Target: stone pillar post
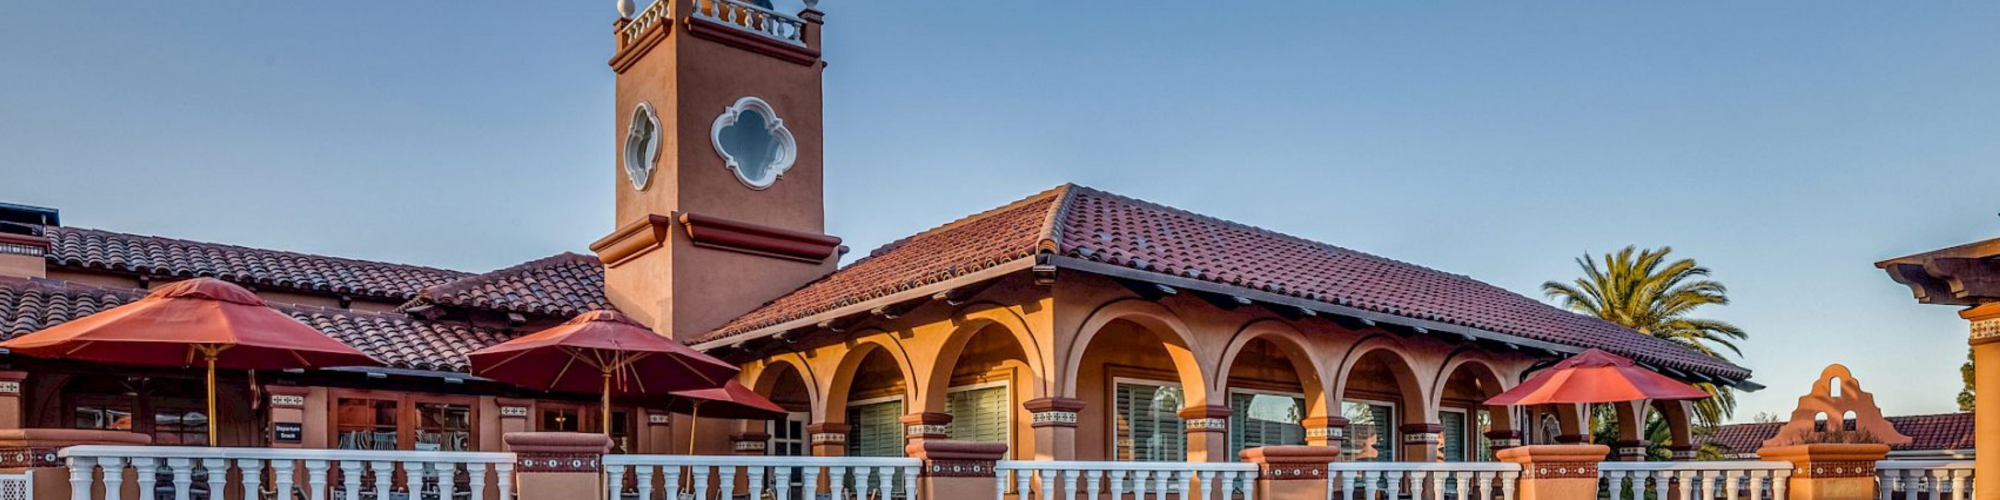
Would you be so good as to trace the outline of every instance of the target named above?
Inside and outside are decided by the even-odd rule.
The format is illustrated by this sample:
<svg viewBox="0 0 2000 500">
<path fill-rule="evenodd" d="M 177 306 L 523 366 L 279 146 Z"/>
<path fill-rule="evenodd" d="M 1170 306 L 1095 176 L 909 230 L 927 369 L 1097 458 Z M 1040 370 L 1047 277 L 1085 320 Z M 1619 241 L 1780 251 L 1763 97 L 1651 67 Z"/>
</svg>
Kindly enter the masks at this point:
<svg viewBox="0 0 2000 500">
<path fill-rule="evenodd" d="M 306 418 L 306 408 L 311 389 L 303 387 L 274 385 L 265 387 L 269 401 L 271 429 L 267 429 L 269 441 L 273 448 L 304 448 L 307 441 Z"/>
<path fill-rule="evenodd" d="M 1086 406 L 1084 401 L 1071 398 L 1040 398 L 1023 402 L 1023 407 L 1031 413 L 1031 426 L 1034 432 L 1033 460 L 1075 460 L 1075 436 L 1079 412 Z"/>
<path fill-rule="evenodd" d="M 1305 430 L 1307 445 L 1313 447 L 1333 447 L 1337 456 L 1339 450 L 1344 446 L 1346 438 L 1346 431 L 1349 421 L 1343 417 L 1331 416 L 1307 418 L 1301 424 Z"/>
<path fill-rule="evenodd" d="M 18 429 L 23 428 L 25 421 L 23 403 L 23 389 L 27 371 L 0 371 L 0 429 Z"/>
<path fill-rule="evenodd" d="M 581 500 L 603 500 L 607 494 L 599 476 L 603 469 L 601 459 L 612 447 L 611 439 L 603 434 L 543 432 L 506 433 L 504 440 L 509 450 L 519 455 L 516 469 L 517 499 L 557 498 Z"/>
<path fill-rule="evenodd" d="M 1267 446 L 1242 450 L 1239 455 L 1244 461 L 1256 464 L 1260 469 L 1255 484 L 1255 498 L 1266 500 L 1325 500 L 1332 497 L 1329 487 L 1327 465 L 1340 459 L 1341 449 L 1337 446 Z"/>
<path fill-rule="evenodd" d="M 1984 304 L 1961 312 L 1961 316 L 1971 322 L 1970 342 L 1974 361 L 1974 386 L 1983 389 L 1975 392 L 1974 413 L 1980 416 L 1975 419 L 1975 449 L 2000 450 L 2000 411 L 2000 302 Z M 1993 498 L 1986 495 L 2000 495 L 2000 453 L 1975 454 L 1974 489 L 1983 498 Z"/>
<path fill-rule="evenodd" d="M 1402 461 L 1415 462 L 1440 462 L 1439 447 L 1442 441 L 1444 427 L 1438 423 L 1403 424 L 1398 429 L 1402 436 L 1401 448 L 1402 454 L 1397 458 Z"/>
<path fill-rule="evenodd" d="M 1789 482 L 1788 498 L 1792 500 L 1874 500 L 1877 493 L 1876 462 L 1885 459 L 1891 447 L 1883 444 L 1809 444 L 1761 448 L 1758 452 L 1760 459 L 1789 462 L 1794 466 Z M 1980 493 L 1982 498 L 1991 498 L 1992 493 Z"/>
<path fill-rule="evenodd" d="M 34 486 L 33 496 L 34 500 L 67 500 L 72 498 L 72 488 L 79 485 L 91 487 L 90 498 L 105 498 L 102 483 L 86 475 L 81 477 L 73 476 L 58 456 L 58 451 L 63 448 L 80 445 L 114 445 L 143 446 L 151 443 L 150 436 L 128 432 L 66 429 L 0 429 L 0 472 L 11 473 L 25 472 L 30 476 Z M 138 498 L 135 475 L 127 471 L 121 490 L 123 498 Z"/>
<path fill-rule="evenodd" d="M 1520 500 L 1572 500 L 1597 498 L 1598 480 L 1598 466 L 1611 451 L 1608 447 L 1600 445 L 1535 445 L 1517 447 L 1497 452 L 1497 458 L 1502 461 L 1520 464 L 1523 468 L 1516 498 Z"/>
<path fill-rule="evenodd" d="M 807 427 L 811 443 L 813 456 L 845 456 L 847 451 L 847 441 L 851 426 L 844 423 L 814 423 Z"/>
<path fill-rule="evenodd" d="M 1229 450 L 1228 431 L 1229 418 L 1233 411 L 1226 406 L 1211 405 L 1182 408 L 1178 413 L 1183 420 L 1184 431 L 1186 432 L 1186 460 L 1190 462 L 1225 462 L 1230 460 L 1233 450 Z"/>
<path fill-rule="evenodd" d="M 770 436 L 762 432 L 746 432 L 731 435 L 732 450 L 736 455 L 751 456 L 762 456 L 767 454 Z"/>
<path fill-rule="evenodd" d="M 1005 458 L 1008 451 L 1007 445 L 998 443 L 980 443 L 933 439 L 928 439 L 909 443 L 905 450 L 909 457 L 923 460 L 923 465 L 918 484 L 919 493 L 912 498 L 946 500 L 998 500 L 994 467 L 996 462 Z"/>
</svg>

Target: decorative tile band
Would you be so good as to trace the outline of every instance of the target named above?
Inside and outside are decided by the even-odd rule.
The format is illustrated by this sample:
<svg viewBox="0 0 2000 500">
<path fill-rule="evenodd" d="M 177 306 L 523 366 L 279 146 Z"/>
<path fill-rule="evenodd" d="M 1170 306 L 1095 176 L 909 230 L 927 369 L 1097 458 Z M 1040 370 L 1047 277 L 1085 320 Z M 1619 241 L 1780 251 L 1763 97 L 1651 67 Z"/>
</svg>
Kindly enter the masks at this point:
<svg viewBox="0 0 2000 500">
<path fill-rule="evenodd" d="M 1794 477 L 1807 478 L 1863 478 L 1874 477 L 1876 473 L 1876 463 L 1872 461 L 1826 461 L 1824 462 L 1813 462 L 1798 464 L 1794 472 Z"/>
<path fill-rule="evenodd" d="M 656 413 L 648 415 L 648 423 L 654 425 L 671 425 L 671 416 L 667 414 L 662 414 Z"/>
<path fill-rule="evenodd" d="M 292 395 L 281 395 L 275 394 L 270 396 L 269 401 L 273 407 L 303 407 L 306 403 L 306 398 L 302 396 Z"/>
<path fill-rule="evenodd" d="M 1428 445 L 1442 443 L 1442 434 L 1430 432 L 1417 432 L 1403 434 L 1403 444 L 1408 445 Z"/>
<path fill-rule="evenodd" d="M 1991 318 L 1972 322 L 1971 327 L 1971 334 L 1970 338 L 1973 340 L 1980 340 L 1992 338 L 2000 338 L 2000 318 Z"/>
<path fill-rule="evenodd" d="M 524 406 L 503 406 L 498 409 L 501 417 L 525 417 L 529 416 L 529 408 Z"/>
<path fill-rule="evenodd" d="M 1490 447 L 1497 449 L 1506 448 L 1510 448 L 1522 446 L 1524 440 L 1517 438 L 1505 438 L 1501 439 L 1494 439 L 1490 440 Z"/>
<path fill-rule="evenodd" d="M 1623 457 L 1630 457 L 1632 456 L 1643 457 L 1648 455 L 1650 451 L 1648 447 L 1640 446 L 1635 446 L 1631 447 L 1619 447 L 1616 451 L 1617 455 Z"/>
<path fill-rule="evenodd" d="M 10 448 L 0 449 L 0 468 L 58 467 L 62 465 L 57 453 L 58 448 L 50 447 L 33 447 L 31 448 Z"/>
<path fill-rule="evenodd" d="M 934 460 L 926 463 L 922 471 L 923 476 L 938 477 L 993 478 L 995 462 L 982 460 Z"/>
<path fill-rule="evenodd" d="M 1075 426 L 1078 422 L 1078 412 L 1056 411 L 1050 411 L 1048 412 L 1038 412 L 1032 413 L 1032 419 L 1031 424 L 1039 426 L 1044 425 L 1062 425 Z"/>
<path fill-rule="evenodd" d="M 1523 470 L 1523 479 L 1596 479 L 1599 474 L 1597 462 L 1549 462 L 1547 463 L 1535 463 Z"/>
<path fill-rule="evenodd" d="M 816 433 L 811 435 L 811 441 L 814 445 L 829 444 L 838 444 L 843 445 L 847 443 L 848 435 L 844 433 Z"/>
<path fill-rule="evenodd" d="M 1270 480 L 1296 481 L 1301 480 L 1325 480 L 1328 473 L 1325 465 L 1293 464 L 1266 464 L 1261 467 L 1261 477 Z"/>
<path fill-rule="evenodd" d="M 530 473 L 539 472 L 598 472 L 600 468 L 600 455 L 592 453 L 519 453 L 518 471 Z"/>
<path fill-rule="evenodd" d="M 1673 450 L 1671 456 L 1674 461 L 1689 461 L 1694 460 L 1697 456 L 1696 450 L 1688 449 L 1682 450 Z"/>
<path fill-rule="evenodd" d="M 948 426 L 940 424 L 915 424 L 906 426 L 906 437 L 943 436 L 948 435 Z"/>
<path fill-rule="evenodd" d="M 1228 419 L 1222 418 L 1196 418 L 1184 420 L 1184 429 L 1189 432 L 1219 432 L 1226 431 L 1228 427 Z"/>
<path fill-rule="evenodd" d="M 17 381 L 0 381 L 0 394 L 13 395 L 17 395 L 21 393 L 21 383 Z"/>
<path fill-rule="evenodd" d="M 1345 438 L 1345 429 L 1342 427 L 1321 427 L 1317 428 L 1309 428 L 1305 429 L 1305 434 L 1308 439 L 1323 439 L 1336 440 Z"/>
<path fill-rule="evenodd" d="M 743 440 L 734 442 L 734 451 L 741 453 L 754 452 L 761 453 L 767 450 L 767 442 L 762 440 Z"/>
</svg>

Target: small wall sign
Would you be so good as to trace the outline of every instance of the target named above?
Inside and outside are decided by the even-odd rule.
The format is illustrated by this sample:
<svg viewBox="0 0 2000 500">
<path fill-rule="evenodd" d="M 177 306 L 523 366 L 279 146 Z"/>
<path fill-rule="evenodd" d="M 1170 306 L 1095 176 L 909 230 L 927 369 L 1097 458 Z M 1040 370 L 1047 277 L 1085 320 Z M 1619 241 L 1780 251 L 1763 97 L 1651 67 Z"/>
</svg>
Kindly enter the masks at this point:
<svg viewBox="0 0 2000 500">
<path fill-rule="evenodd" d="M 301 423 L 293 422 L 276 422 L 274 425 L 274 435 L 273 440 L 275 443 L 292 444 L 297 444 L 302 443 L 302 438 L 303 432 Z"/>
</svg>

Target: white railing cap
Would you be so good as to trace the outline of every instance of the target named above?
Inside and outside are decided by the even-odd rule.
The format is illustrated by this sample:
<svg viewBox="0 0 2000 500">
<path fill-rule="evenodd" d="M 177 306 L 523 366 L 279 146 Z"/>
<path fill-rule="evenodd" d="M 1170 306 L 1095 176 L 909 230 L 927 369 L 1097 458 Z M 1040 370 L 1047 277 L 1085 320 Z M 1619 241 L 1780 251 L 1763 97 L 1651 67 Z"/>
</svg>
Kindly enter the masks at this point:
<svg viewBox="0 0 2000 500">
<path fill-rule="evenodd" d="M 773 456 L 704 456 L 682 455 L 605 455 L 602 460 L 607 466 L 714 466 L 783 467 L 787 466 L 810 467 L 921 467 L 921 459 L 892 457 L 795 457 Z"/>
<path fill-rule="evenodd" d="M 1385 472 L 1415 472 L 1419 471 L 1430 472 L 1442 471 L 1447 472 L 1518 472 L 1522 470 L 1521 464 L 1504 462 L 1334 462 L 1328 464 L 1328 471 Z"/>
<path fill-rule="evenodd" d="M 1971 460 L 1883 460 L 1877 462 L 1877 469 L 1903 470 L 1918 469 L 1973 469 L 1975 462 Z"/>
<path fill-rule="evenodd" d="M 1115 461 L 1027 461 L 1005 460 L 996 463 L 996 470 L 1050 470 L 1083 471 L 1093 470 L 1108 471 L 1178 471 L 1255 472 L 1259 470 L 1257 464 L 1245 463 L 1207 462 L 1137 462 Z"/>
<path fill-rule="evenodd" d="M 1659 462 L 1653 461 L 1639 462 L 1607 461 L 1598 464 L 1599 471 L 1790 471 L 1794 465 L 1788 462 L 1770 461 L 1689 461 Z"/>
<path fill-rule="evenodd" d="M 514 453 L 490 452 L 390 451 L 319 449 L 234 448 L 152 446 L 121 446 L 83 445 L 64 448 L 57 455 L 63 458 L 166 458 L 360 461 L 426 462 L 431 463 L 499 463 L 512 464 L 517 460 Z"/>
</svg>

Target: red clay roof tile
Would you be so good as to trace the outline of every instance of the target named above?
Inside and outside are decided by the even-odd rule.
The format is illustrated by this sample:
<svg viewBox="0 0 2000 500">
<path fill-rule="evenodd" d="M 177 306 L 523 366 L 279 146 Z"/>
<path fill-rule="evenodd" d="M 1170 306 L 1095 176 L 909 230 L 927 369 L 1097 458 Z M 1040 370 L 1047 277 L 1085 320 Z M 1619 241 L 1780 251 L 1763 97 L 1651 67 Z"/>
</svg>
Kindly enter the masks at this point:
<svg viewBox="0 0 2000 500">
<path fill-rule="evenodd" d="M 410 305 L 429 303 L 454 307 L 464 307 L 570 318 L 587 311 L 613 309 L 604 292 L 604 273 L 602 264 L 597 258 L 573 253 L 564 253 L 487 273 L 468 277 L 426 289 Z"/>
<path fill-rule="evenodd" d="M 1885 417 L 1897 430 L 1913 439 L 1909 444 L 1891 446 L 1894 451 L 1973 450 L 1976 435 L 1974 413 L 1960 413 Z M 1700 441 L 1716 444 L 1729 454 L 1743 454 L 1754 453 L 1768 440 L 1776 436 L 1784 422 L 1721 425 Z"/>
<path fill-rule="evenodd" d="M 213 277 L 244 285 L 347 295 L 375 299 L 408 300 L 423 289 L 463 278 L 469 273 L 418 266 L 357 260 L 70 227 L 51 227 L 46 229 L 52 245 L 46 257 L 50 265 L 181 278 Z"/>
<path fill-rule="evenodd" d="M 994 210 L 975 215 L 885 246 L 856 262 L 698 338 L 696 343 L 723 339 L 1044 252 L 1164 274 L 1263 291 L 1393 315 L 1440 322 L 1575 347 L 1595 347 L 1650 363 L 1732 378 L 1748 377 L 1747 369 L 1605 321 L 1580 315 L 1470 278 L 1079 186 L 1065 185 Z"/>
</svg>

